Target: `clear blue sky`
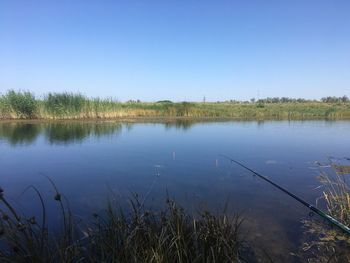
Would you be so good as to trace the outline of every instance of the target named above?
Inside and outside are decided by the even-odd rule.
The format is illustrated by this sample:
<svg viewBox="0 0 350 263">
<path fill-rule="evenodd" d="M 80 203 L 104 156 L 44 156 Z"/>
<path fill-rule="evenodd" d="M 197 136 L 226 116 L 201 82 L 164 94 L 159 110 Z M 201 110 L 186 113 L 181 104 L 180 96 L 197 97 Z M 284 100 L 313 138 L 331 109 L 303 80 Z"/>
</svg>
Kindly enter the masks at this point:
<svg viewBox="0 0 350 263">
<path fill-rule="evenodd" d="M 207 100 L 250 99 L 260 93 L 260 97 L 279 96 L 318 98 L 328 95 L 350 95 L 350 1 L 324 0 L 256 1 L 190 1 L 186 0 L 168 1 L 130 1 L 91 1 L 87 0 L 59 1 L 32 1 L 0 0 L 0 93 L 10 89 L 32 90 L 37 96 L 52 91 L 78 91 L 88 96 L 114 97 L 121 100 L 138 99 L 148 101 L 164 99 L 179 100 L 201 100 L 205 95 Z"/>
</svg>

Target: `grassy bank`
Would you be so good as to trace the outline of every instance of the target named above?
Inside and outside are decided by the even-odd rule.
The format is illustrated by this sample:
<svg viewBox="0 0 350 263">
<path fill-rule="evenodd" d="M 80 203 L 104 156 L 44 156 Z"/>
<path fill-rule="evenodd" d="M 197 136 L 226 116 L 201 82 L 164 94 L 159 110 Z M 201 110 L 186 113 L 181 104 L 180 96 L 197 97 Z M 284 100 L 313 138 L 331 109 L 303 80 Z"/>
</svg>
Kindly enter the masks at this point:
<svg viewBox="0 0 350 263">
<path fill-rule="evenodd" d="M 184 102 L 174 103 L 170 101 L 163 101 L 150 103 L 146 102 L 131 101 L 122 103 L 111 99 L 88 98 L 80 94 L 62 93 L 49 93 L 44 98 L 39 99 L 29 92 L 20 92 L 10 91 L 0 97 L 0 119 L 102 119 L 125 118 L 140 118 L 144 117 L 151 118 L 163 117 L 168 118 L 180 117 L 195 118 L 225 118 L 250 119 L 350 119 L 350 103 L 345 100 L 331 100 L 317 101 L 295 100 L 261 100 L 257 102 L 239 102 L 235 101 L 227 102 L 201 102 Z"/>
</svg>

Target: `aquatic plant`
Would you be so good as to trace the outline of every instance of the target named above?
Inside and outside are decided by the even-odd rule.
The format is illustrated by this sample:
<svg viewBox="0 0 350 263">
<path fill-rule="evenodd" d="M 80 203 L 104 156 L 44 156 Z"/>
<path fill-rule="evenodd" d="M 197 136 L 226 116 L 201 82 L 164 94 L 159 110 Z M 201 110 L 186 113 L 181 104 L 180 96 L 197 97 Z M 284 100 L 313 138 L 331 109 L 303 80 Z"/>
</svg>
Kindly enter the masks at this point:
<svg viewBox="0 0 350 263">
<path fill-rule="evenodd" d="M 242 237 L 241 230 L 243 219 L 237 214 L 229 215 L 226 210 L 219 214 L 213 214 L 207 211 L 201 211 L 195 216 L 191 215 L 169 198 L 166 201 L 165 208 L 156 211 L 148 210 L 135 194 L 130 200 L 130 210 L 121 209 L 110 202 L 104 212 L 94 213 L 92 221 L 88 223 L 75 220 L 67 200 L 59 191 L 53 182 L 49 179 L 55 191 L 53 198 L 57 203 L 61 216 L 62 231 L 57 233 L 48 228 L 47 222 L 45 201 L 39 191 L 34 186 L 28 187 L 38 195 L 42 209 L 42 217 L 38 219 L 32 216 L 26 217 L 18 212 L 6 198 L 4 190 L 0 189 L 1 218 L 0 223 L 0 257 L 3 262 L 243 262 L 254 255 Z"/>
<path fill-rule="evenodd" d="M 332 166 L 335 172 L 335 176 L 333 177 L 326 173 L 322 173 L 319 178 L 322 183 L 326 186 L 326 188 L 323 193 L 324 199 L 326 202 L 328 211 L 342 222 L 348 226 L 350 226 L 350 186 L 346 178 L 350 173 L 349 166 L 345 167 L 342 167 L 333 163 Z M 346 168 L 348 172 L 342 174 Z"/>
<path fill-rule="evenodd" d="M 303 252 L 307 254 L 311 262 L 350 262 L 350 236 L 317 220 L 304 220 L 305 230 L 306 233 L 309 237 L 303 246 Z M 324 201 L 328 214 L 340 221 L 343 225 L 350 226 L 350 190 L 349 179 L 347 178 L 350 174 L 349 166 L 345 165 L 340 165 L 332 158 L 328 167 L 333 168 L 329 170 L 322 169 L 318 178 L 322 184 L 323 190 L 321 198 L 319 198 L 318 203 Z"/>
</svg>

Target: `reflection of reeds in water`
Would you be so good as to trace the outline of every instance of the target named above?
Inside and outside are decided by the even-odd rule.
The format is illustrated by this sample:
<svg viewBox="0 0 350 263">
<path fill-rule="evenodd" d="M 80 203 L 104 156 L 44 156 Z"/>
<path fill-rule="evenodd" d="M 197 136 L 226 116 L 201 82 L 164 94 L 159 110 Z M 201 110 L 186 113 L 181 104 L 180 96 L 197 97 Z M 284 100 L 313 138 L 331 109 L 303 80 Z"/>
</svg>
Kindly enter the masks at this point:
<svg viewBox="0 0 350 263">
<path fill-rule="evenodd" d="M 194 126 L 199 121 L 189 120 L 175 120 L 177 121 L 165 122 L 164 124 L 166 129 L 169 129 L 174 127 L 175 129 L 188 130 Z"/>
<path fill-rule="evenodd" d="M 110 202 L 104 213 L 93 215 L 93 223 L 77 223 L 73 217 L 67 202 L 53 184 L 56 193 L 54 197 L 62 214 L 62 233 L 54 235 L 47 225 L 44 200 L 38 191 L 34 188 L 42 204 L 43 216 L 40 221 L 33 217 L 26 218 L 15 210 L 7 200 L 2 189 L 0 193 L 1 214 L 0 227 L 0 256 L 3 262 L 243 262 L 244 257 L 252 257 L 241 236 L 241 228 L 242 220 L 238 215 L 229 216 L 225 213 L 215 215 L 205 211 L 201 212 L 196 216 L 192 216 L 187 213 L 172 200 L 167 199 L 165 208 L 160 211 L 147 211 L 136 196 L 130 200 L 131 207 L 128 211 L 115 208 Z"/>
<path fill-rule="evenodd" d="M 304 250 L 308 252 L 310 257 L 310 262 L 350 262 L 350 236 L 337 230 L 327 226 L 324 222 L 318 222 L 315 220 L 305 220 L 306 232 L 313 237 L 314 240 L 304 243 Z M 345 172 L 348 166 L 340 165 L 332 161 L 330 167 L 332 167 L 332 171 L 321 171 L 320 176 L 318 177 L 324 188 L 322 198 L 319 199 L 324 201 L 328 214 L 335 218 L 345 225 L 350 227 L 350 191 L 349 178 L 350 174 Z"/>
<path fill-rule="evenodd" d="M 92 135 L 97 137 L 120 133 L 122 128 L 122 124 L 118 123 L 81 123 L 74 122 L 68 123 L 63 124 L 59 123 L 52 123 L 46 126 L 44 132 L 46 137 L 50 143 L 61 143 L 65 144 L 75 142 L 79 142 Z"/>
<path fill-rule="evenodd" d="M 34 142 L 38 135 L 41 131 L 41 127 L 40 125 L 19 123 L 0 123 L 0 139 L 3 139 L 7 141 L 12 145 L 23 144 L 29 144 L 33 142 Z"/>
<path fill-rule="evenodd" d="M 44 135 L 50 143 L 57 144 L 66 144 L 75 142 L 79 142 L 90 136 L 100 137 L 108 135 L 119 134 L 122 129 L 122 123 L 106 122 L 105 123 L 99 122 L 71 122 L 69 123 L 0 123 L 0 139 L 6 140 L 12 145 L 29 144 L 34 142 L 40 134 Z"/>
</svg>

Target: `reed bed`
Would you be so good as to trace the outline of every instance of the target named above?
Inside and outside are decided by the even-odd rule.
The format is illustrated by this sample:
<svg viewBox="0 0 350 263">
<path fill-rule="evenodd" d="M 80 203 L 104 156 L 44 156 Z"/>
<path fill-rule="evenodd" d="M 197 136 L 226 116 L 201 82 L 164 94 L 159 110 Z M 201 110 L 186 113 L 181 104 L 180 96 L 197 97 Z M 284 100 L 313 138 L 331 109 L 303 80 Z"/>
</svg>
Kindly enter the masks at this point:
<svg viewBox="0 0 350 263">
<path fill-rule="evenodd" d="M 205 102 L 182 102 L 174 103 L 170 101 L 162 101 L 149 103 L 137 101 L 121 102 L 112 99 L 88 98 L 81 94 L 65 93 L 49 93 L 42 99 L 35 98 L 33 94 L 29 92 L 23 92 L 9 91 L 0 97 L 0 119 L 102 119 L 125 118 L 150 117 L 175 117 L 198 118 L 226 118 L 251 119 L 350 119 L 350 103 L 346 100 L 331 100 L 317 101 L 295 100 L 279 100 L 275 103 L 272 103 L 268 100 L 263 100 L 256 102 Z"/>
<path fill-rule="evenodd" d="M 29 187 L 38 195 L 42 209 L 42 218 L 26 217 L 17 211 L 7 198 L 4 190 L 0 188 L 0 211 L 1 215 L 0 224 L 0 262 L 115 262 L 253 262 L 253 254 L 242 237 L 241 230 L 243 219 L 238 215 L 234 214 L 230 215 L 225 211 L 219 214 L 213 214 L 207 211 L 202 211 L 195 215 L 191 215 L 170 199 L 166 199 L 165 208 L 155 211 L 148 211 L 136 195 L 131 198 L 129 210 L 119 208 L 110 202 L 105 210 L 99 214 L 93 214 L 91 222 L 77 221 L 69 207 L 68 202 L 52 182 L 49 178 L 55 190 L 53 198 L 57 204 L 58 210 L 61 215 L 61 231 L 55 232 L 48 228 L 45 200 L 35 187 Z"/>
</svg>

